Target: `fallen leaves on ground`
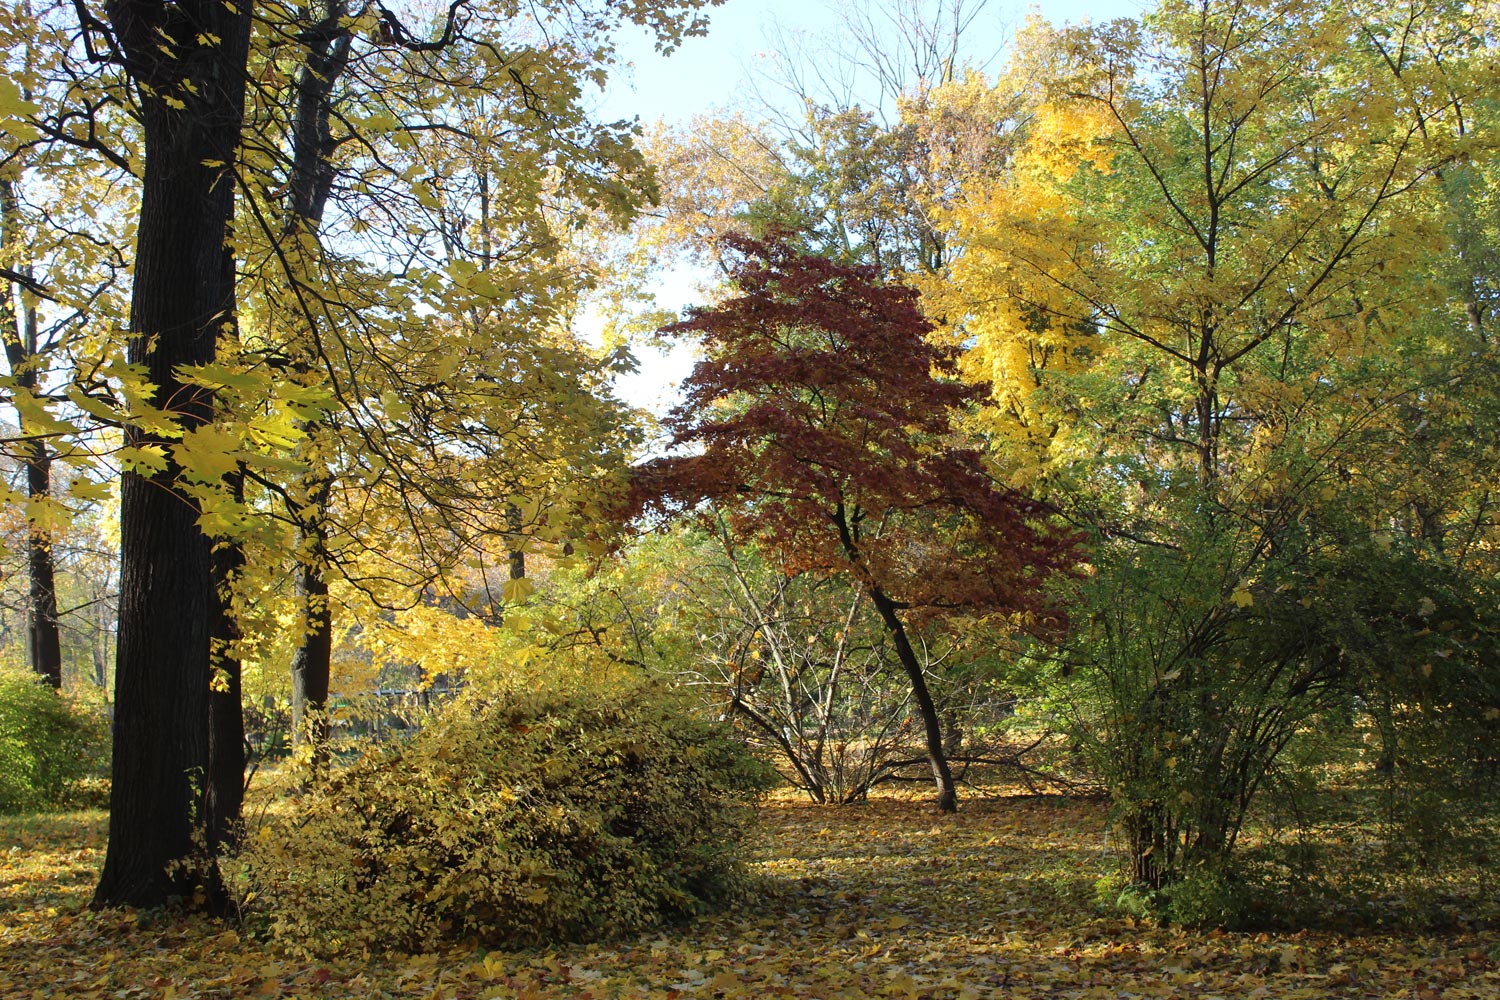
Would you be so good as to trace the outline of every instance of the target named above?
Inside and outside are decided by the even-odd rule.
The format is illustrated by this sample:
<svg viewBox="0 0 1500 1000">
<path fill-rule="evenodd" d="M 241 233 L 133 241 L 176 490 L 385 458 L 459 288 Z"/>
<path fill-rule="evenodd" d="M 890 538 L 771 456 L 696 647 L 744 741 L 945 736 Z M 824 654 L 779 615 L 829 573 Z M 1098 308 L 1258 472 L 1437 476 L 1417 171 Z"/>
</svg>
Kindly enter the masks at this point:
<svg viewBox="0 0 1500 1000">
<path fill-rule="evenodd" d="M 1100 915 L 1091 906 L 1093 882 L 1108 869 L 1102 809 L 1098 804 L 1048 798 L 971 799 L 957 816 L 937 816 L 922 802 L 887 796 L 860 807 L 827 809 L 780 797 L 765 808 L 757 863 L 766 894 L 732 912 L 635 940 L 518 954 L 459 948 L 442 954 L 309 964 L 286 959 L 230 926 L 193 917 L 89 911 L 86 906 L 104 851 L 104 816 L 94 813 L 0 821 L 0 997 L 93 997 L 102 1000 L 285 997 L 406 997 L 439 1000 L 767 998 L 1091 998 L 1219 997 L 1253 998 L 1373 997 L 1456 1000 L 1500 997 L 1500 936 L 1490 932 L 1443 936 L 1219 933 L 1165 929 Z"/>
</svg>

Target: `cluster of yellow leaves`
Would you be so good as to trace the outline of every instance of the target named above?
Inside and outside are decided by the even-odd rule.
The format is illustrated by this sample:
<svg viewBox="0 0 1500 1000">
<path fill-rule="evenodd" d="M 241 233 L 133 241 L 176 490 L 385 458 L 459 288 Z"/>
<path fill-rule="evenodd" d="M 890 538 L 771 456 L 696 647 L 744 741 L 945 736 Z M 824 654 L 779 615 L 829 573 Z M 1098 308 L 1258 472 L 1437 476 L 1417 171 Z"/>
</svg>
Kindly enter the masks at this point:
<svg viewBox="0 0 1500 1000">
<path fill-rule="evenodd" d="M 25 121 L 25 117 L 39 110 L 36 104 L 24 98 L 20 88 L 10 76 L 0 78 L 0 130 L 17 139 L 33 139 L 37 134 L 34 126 Z"/>
<path fill-rule="evenodd" d="M 478 617 L 458 617 L 449 610 L 424 604 L 368 622 L 362 637 L 376 664 L 419 664 L 428 682 L 440 672 L 458 676 L 484 673 L 492 664 L 502 634 L 499 629 Z M 349 691 L 341 682 L 338 690 Z"/>
<path fill-rule="evenodd" d="M 942 334 L 967 348 L 959 363 L 966 378 L 992 386 L 992 403 L 978 414 L 975 427 L 989 436 L 1005 461 L 1014 486 L 1031 486 L 1050 463 L 1074 454 L 1067 441 L 1075 429 L 1060 405 L 1039 391 L 1048 377 L 1077 371 L 1088 365 L 1099 348 L 1093 315 L 1056 271 L 1061 262 L 1090 254 L 1099 241 L 1098 220 L 1088 217 L 1064 188 L 1082 161 L 1107 166 L 1109 124 L 1098 108 L 1050 101 L 1035 110 L 1031 139 L 1014 152 L 1009 169 L 1002 178 L 964 177 L 960 195 L 933 212 L 953 237 L 954 255 L 945 275 L 918 278 L 930 314 L 944 318 Z"/>
<path fill-rule="evenodd" d="M 1340 364 L 1369 359 L 1404 335 L 1434 294 L 1420 274 L 1445 249 L 1443 207 L 1433 201 L 1443 163 L 1475 154 L 1495 140 L 1471 120 L 1492 70 L 1453 39 L 1481 37 L 1483 19 L 1465 12 L 1427 10 L 1376 30 L 1349 10 L 1295 0 L 1261 5 L 1166 3 L 1142 21 L 1058 32 L 1034 28 L 995 91 L 1016 96 L 1041 78 L 1007 169 L 974 175 L 929 198 L 956 251 L 947 273 L 923 287 L 932 312 L 968 351 L 968 376 L 994 385 L 994 402 L 980 422 L 1026 483 L 1052 463 L 1107 447 L 1083 437 L 1121 435 L 1120 414 L 1102 415 L 1099 396 L 1112 396 L 1154 419 L 1175 410 L 1189 426 L 1231 397 L 1248 412 L 1284 410 L 1286 394 L 1314 388 L 1323 372 L 1257 364 L 1262 354 L 1307 349 Z M 1110 369 L 1095 380 L 1070 378 L 1108 357 Z M 1378 35 L 1398 62 L 1385 63 L 1369 44 Z M 956 105 L 973 102 L 968 81 L 949 99 Z M 1215 422 L 1205 436 L 1230 429 Z"/>
</svg>

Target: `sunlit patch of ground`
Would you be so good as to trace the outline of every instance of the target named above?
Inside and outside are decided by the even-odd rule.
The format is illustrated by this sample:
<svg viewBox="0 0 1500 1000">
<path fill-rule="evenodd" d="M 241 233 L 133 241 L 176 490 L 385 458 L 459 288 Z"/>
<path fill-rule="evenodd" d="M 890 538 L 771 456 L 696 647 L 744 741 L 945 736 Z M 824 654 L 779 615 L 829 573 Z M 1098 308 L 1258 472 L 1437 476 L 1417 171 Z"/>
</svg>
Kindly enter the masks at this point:
<svg viewBox="0 0 1500 1000">
<path fill-rule="evenodd" d="M 939 816 L 917 795 L 886 794 L 864 805 L 831 810 L 779 795 L 765 807 L 754 862 L 765 892 L 732 912 L 634 940 L 521 954 L 461 948 L 430 956 L 363 958 L 313 964 L 285 959 L 232 927 L 185 916 L 89 912 L 86 906 L 102 856 L 105 818 L 99 813 L 0 820 L 0 997 L 164 998 L 231 997 L 611 998 L 890 997 L 910 998 L 1375 997 L 1458 1000 L 1500 997 L 1500 937 L 1491 931 L 1447 935 L 1223 934 L 1156 928 L 1097 913 L 1092 884 L 1111 867 L 1101 804 L 1054 798 L 969 798 L 958 816 Z"/>
</svg>

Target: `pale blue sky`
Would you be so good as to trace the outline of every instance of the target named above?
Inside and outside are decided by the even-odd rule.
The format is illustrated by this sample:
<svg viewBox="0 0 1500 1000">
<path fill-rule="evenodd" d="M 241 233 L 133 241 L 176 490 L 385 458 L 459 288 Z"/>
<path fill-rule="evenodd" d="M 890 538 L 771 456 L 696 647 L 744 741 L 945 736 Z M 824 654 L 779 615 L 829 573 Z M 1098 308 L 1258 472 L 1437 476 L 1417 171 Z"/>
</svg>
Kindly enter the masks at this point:
<svg viewBox="0 0 1500 1000">
<path fill-rule="evenodd" d="M 746 96 L 747 79 L 775 48 L 775 30 L 821 36 L 837 45 L 841 38 L 840 0 L 729 0 L 721 6 L 709 9 L 710 28 L 706 37 L 686 39 L 678 51 L 665 58 L 654 53 L 645 30 L 630 31 L 622 39 L 620 49 L 623 62 L 633 63 L 633 70 L 621 74 L 606 94 L 601 111 L 603 117 L 680 120 L 711 109 L 733 104 Z M 998 66 L 1003 60 L 1002 51 L 1029 12 L 1035 10 L 1051 22 L 1105 21 L 1117 17 L 1137 16 L 1144 5 L 1140 0 L 1052 0 L 1044 5 L 1018 0 L 990 0 L 981 7 L 973 0 L 966 0 L 965 7 L 981 9 L 964 37 L 966 53 L 970 61 Z M 868 5 L 877 18 L 883 9 L 877 1 Z"/>
<path fill-rule="evenodd" d="M 710 25 L 707 37 L 686 39 L 678 51 L 665 58 L 654 52 L 646 31 L 627 32 L 619 44 L 622 63 L 633 64 L 614 76 L 597 112 L 605 120 L 640 118 L 642 122 L 679 122 L 714 109 L 739 108 L 752 112 L 759 106 L 756 95 L 775 100 L 775 88 L 765 81 L 780 46 L 776 37 L 802 38 L 801 51 L 821 53 L 850 43 L 839 7 L 858 0 L 731 0 L 709 11 Z M 1138 16 L 1145 5 L 1141 0 L 1056 0 L 1040 5 L 1019 0 L 963 0 L 965 8 L 980 11 L 964 34 L 964 59 L 992 72 L 1004 67 L 1005 49 L 1018 26 L 1033 9 L 1053 23 L 1107 20 Z M 684 347 L 666 353 L 643 348 L 637 351 L 641 371 L 616 381 L 616 389 L 628 403 L 662 414 L 678 399 L 677 384 L 692 369 L 693 353 Z M 658 306 L 676 310 L 695 301 L 698 276 L 685 269 L 666 273 L 655 290 Z M 796 67 L 803 76 L 832 72 L 838 58 L 825 55 Z M 869 0 L 865 8 L 878 24 L 890 8 Z M 933 7 L 938 0 L 926 0 L 925 7 Z"/>
</svg>

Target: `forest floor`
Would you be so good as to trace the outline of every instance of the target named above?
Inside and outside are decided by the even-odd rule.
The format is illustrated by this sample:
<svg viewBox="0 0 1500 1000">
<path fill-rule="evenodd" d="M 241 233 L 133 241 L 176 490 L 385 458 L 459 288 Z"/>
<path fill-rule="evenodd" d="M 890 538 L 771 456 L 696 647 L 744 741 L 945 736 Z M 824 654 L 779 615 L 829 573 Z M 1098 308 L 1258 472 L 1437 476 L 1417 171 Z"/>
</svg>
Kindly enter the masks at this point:
<svg viewBox="0 0 1500 1000">
<path fill-rule="evenodd" d="M 1341 997 L 1463 1000 L 1500 997 L 1500 932 L 1490 930 L 1429 934 L 1395 931 L 1361 934 L 1314 932 L 1248 934 L 1182 931 L 1099 914 L 1093 902 L 1095 881 L 1115 864 L 1105 852 L 1103 809 L 1096 803 L 1046 797 L 970 798 L 957 816 L 939 816 L 921 802 L 889 795 L 862 806 L 828 810 L 782 796 L 765 806 L 755 859 L 766 890 L 759 899 L 732 912 L 632 940 L 538 952 L 487 952 L 470 948 L 431 955 L 312 963 L 288 959 L 228 925 L 177 915 L 90 912 L 86 906 L 103 857 L 105 823 L 102 813 L 0 819 L 0 997 L 97 997 L 101 1000 L 269 997 L 387 997 L 540 1000 L 544 998 L 928 998 Z"/>
</svg>

